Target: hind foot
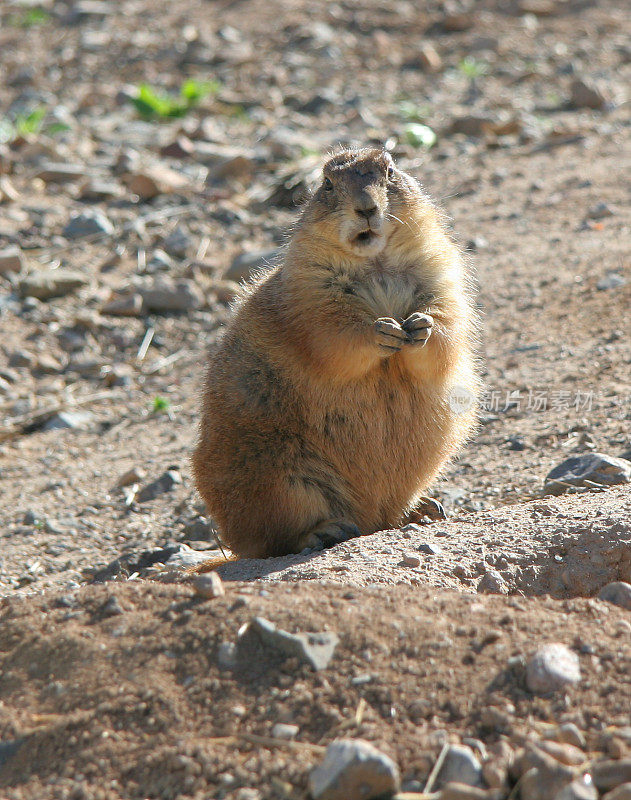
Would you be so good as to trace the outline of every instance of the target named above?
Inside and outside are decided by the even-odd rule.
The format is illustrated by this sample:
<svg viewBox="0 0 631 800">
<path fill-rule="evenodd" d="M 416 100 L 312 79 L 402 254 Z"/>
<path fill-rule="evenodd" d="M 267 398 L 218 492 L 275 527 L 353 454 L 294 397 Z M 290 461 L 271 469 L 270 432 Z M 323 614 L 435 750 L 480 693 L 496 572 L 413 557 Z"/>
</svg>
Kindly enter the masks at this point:
<svg viewBox="0 0 631 800">
<path fill-rule="evenodd" d="M 301 551 L 306 548 L 320 550 L 332 547 L 338 544 L 361 535 L 359 528 L 353 523 L 348 522 L 344 520 L 327 520 L 303 535 L 299 541 L 298 550 Z"/>
<path fill-rule="evenodd" d="M 432 521 L 447 520 L 447 515 L 443 506 L 438 500 L 428 497 L 421 497 L 414 508 L 408 514 L 405 519 L 403 524 L 415 523 L 420 524 L 427 521 L 427 517 Z"/>
</svg>

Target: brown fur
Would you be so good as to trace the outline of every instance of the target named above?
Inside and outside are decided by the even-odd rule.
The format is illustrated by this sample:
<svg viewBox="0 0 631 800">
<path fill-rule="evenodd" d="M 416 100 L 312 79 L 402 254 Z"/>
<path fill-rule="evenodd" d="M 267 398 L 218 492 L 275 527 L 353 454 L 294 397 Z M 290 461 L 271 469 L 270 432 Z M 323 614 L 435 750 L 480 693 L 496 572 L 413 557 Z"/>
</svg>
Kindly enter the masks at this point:
<svg viewBox="0 0 631 800">
<path fill-rule="evenodd" d="M 388 153 L 376 150 L 345 151 L 331 158 L 323 169 L 323 182 L 305 208 L 281 264 L 249 284 L 208 365 L 199 441 L 193 457 L 195 480 L 225 543 L 240 557 L 266 557 L 295 552 L 315 543 L 322 531 L 337 531 L 337 541 L 355 525 L 363 535 L 398 526 L 473 428 L 476 403 L 466 413 L 454 414 L 448 402 L 450 387 L 463 385 L 475 397 L 479 388 L 474 366 L 474 315 L 461 256 L 444 231 L 438 213 L 413 178 L 395 168 Z M 431 332 L 405 333 L 401 326 L 415 311 L 432 316 Z M 375 322 L 382 318 L 395 340 L 377 334 Z M 369 226 L 378 233 L 365 242 Z"/>
</svg>

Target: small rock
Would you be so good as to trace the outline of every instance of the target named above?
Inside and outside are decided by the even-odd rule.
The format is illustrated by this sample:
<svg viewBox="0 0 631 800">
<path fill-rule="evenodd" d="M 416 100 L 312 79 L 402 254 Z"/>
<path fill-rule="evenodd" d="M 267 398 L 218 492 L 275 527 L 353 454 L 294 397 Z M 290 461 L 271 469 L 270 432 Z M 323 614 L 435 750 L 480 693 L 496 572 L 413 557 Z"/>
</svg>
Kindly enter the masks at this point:
<svg viewBox="0 0 631 800">
<path fill-rule="evenodd" d="M 281 723 L 276 723 L 272 729 L 272 737 L 285 740 L 293 740 L 297 735 L 299 731 L 299 726 L 293 724 Z"/>
<path fill-rule="evenodd" d="M 76 411 L 72 412 L 64 411 L 53 416 L 43 427 L 44 431 L 69 429 L 74 430 L 84 430 L 90 427 L 93 420 L 92 413 L 85 411 Z"/>
<path fill-rule="evenodd" d="M 493 127 L 493 119 L 486 117 L 471 115 L 466 116 L 458 117 L 453 119 L 448 129 L 448 134 L 453 134 L 460 133 L 470 137 L 480 137 L 492 131 Z"/>
<path fill-rule="evenodd" d="M 41 170 L 35 176 L 46 183 L 55 183 L 62 184 L 77 181 L 87 177 L 84 167 L 74 164 L 65 163 L 45 162 Z"/>
<path fill-rule="evenodd" d="M 180 159 L 189 158 L 194 152 L 194 145 L 192 141 L 185 136 L 178 136 L 176 139 L 160 148 L 160 156 Z"/>
<path fill-rule="evenodd" d="M 272 622 L 260 617 L 255 617 L 247 628 L 256 633 L 264 644 L 290 657 L 296 657 L 300 660 L 311 665 L 316 671 L 327 667 L 331 660 L 339 640 L 336 634 L 329 632 L 292 634 L 277 628 Z"/>
<path fill-rule="evenodd" d="M 138 196 L 143 200 L 150 200 L 160 195 L 184 190 L 189 187 L 189 181 L 185 176 L 163 165 L 155 165 L 150 168 L 125 175 L 123 179 L 130 191 Z"/>
<path fill-rule="evenodd" d="M 607 102 L 605 96 L 597 89 L 585 83 L 584 81 L 578 79 L 573 81 L 571 88 L 571 105 L 576 108 L 587 108 L 596 110 L 603 109 Z"/>
<path fill-rule="evenodd" d="M 276 249 L 241 254 L 235 258 L 230 266 L 224 275 L 225 279 L 237 282 L 248 279 L 258 271 L 268 269 L 276 263 L 281 253 Z"/>
<path fill-rule="evenodd" d="M 618 273 L 614 272 L 609 272 L 597 282 L 597 289 L 601 291 L 605 291 L 618 288 L 627 284 L 627 279 Z"/>
<path fill-rule="evenodd" d="M 142 298 L 145 310 L 158 313 L 177 312 L 187 312 L 200 308 L 204 302 L 204 298 L 200 289 L 191 281 L 181 280 L 175 281 L 165 278 L 157 278 L 152 284 L 139 289 L 139 293 Z"/>
<path fill-rule="evenodd" d="M 90 178 L 81 185 L 79 195 L 82 200 L 106 200 L 120 196 L 122 193 L 122 189 L 119 184 L 113 181 L 109 181 L 95 178 Z"/>
<path fill-rule="evenodd" d="M 448 32 L 463 32 L 472 28 L 475 23 L 475 19 L 472 14 L 462 13 L 452 13 L 444 16 L 441 22 L 442 29 Z"/>
<path fill-rule="evenodd" d="M 184 543 L 180 543 L 176 552 L 171 554 L 164 563 L 168 568 L 179 570 L 186 570 L 198 567 L 209 559 L 207 552 L 195 550 Z"/>
<path fill-rule="evenodd" d="M 31 273 L 18 281 L 18 291 L 21 297 L 33 297 L 43 301 L 66 295 L 87 284 L 88 280 L 82 273 L 73 270 L 61 269 L 45 270 Z"/>
<path fill-rule="evenodd" d="M 439 795 L 439 800 L 498 800 L 498 792 L 487 790 L 479 788 L 459 782 L 452 781 L 445 785 Z M 422 797 L 427 797 L 427 795 L 419 795 Z"/>
<path fill-rule="evenodd" d="M 10 353 L 8 361 L 9 367 L 18 368 L 30 368 L 34 365 L 35 361 L 34 355 L 24 350 L 16 350 Z"/>
<path fill-rule="evenodd" d="M 616 788 L 604 795 L 603 800 L 631 800 L 631 781 L 620 785 Z"/>
<path fill-rule="evenodd" d="M 539 648 L 529 660 L 526 666 L 526 683 L 529 690 L 537 694 L 544 694 L 556 691 L 579 682 L 581 678 L 580 668 L 578 656 L 561 643 L 552 643 Z"/>
<path fill-rule="evenodd" d="M 615 216 L 616 212 L 611 205 L 604 202 L 599 202 L 588 210 L 587 216 L 590 219 L 598 220 L 610 217 Z"/>
<path fill-rule="evenodd" d="M 169 491 L 182 482 L 181 474 L 175 469 L 169 469 L 161 476 L 156 480 L 142 488 L 136 495 L 135 500 L 140 503 L 151 501 L 160 495 Z"/>
<path fill-rule="evenodd" d="M 116 482 L 116 487 L 120 488 L 132 485 L 142 480 L 145 474 L 144 470 L 136 467 L 133 467 L 122 474 Z"/>
<path fill-rule="evenodd" d="M 402 565 L 410 567 L 419 567 L 421 563 L 420 557 L 413 553 L 405 552 L 402 555 Z"/>
<path fill-rule="evenodd" d="M 584 749 L 586 746 L 586 740 L 584 735 L 574 723 L 568 723 L 564 723 L 549 733 L 548 738 L 558 742 L 570 744 L 578 748 Z"/>
<path fill-rule="evenodd" d="M 548 473 L 544 483 L 544 492 L 548 494 L 560 495 L 573 487 L 580 487 L 593 488 L 594 484 L 606 486 L 631 482 L 631 463 L 623 459 L 596 452 L 568 458 Z"/>
<path fill-rule="evenodd" d="M 608 584 L 603 587 L 598 594 L 598 599 L 605 601 L 625 609 L 631 610 L 631 584 L 620 581 L 616 581 Z"/>
<path fill-rule="evenodd" d="M 164 250 L 170 255 L 177 258 L 185 258 L 192 245 L 192 239 L 185 229 L 178 225 L 164 240 L 163 243 Z"/>
<path fill-rule="evenodd" d="M 327 748 L 322 763 L 313 768 L 309 776 L 309 788 L 311 796 L 316 800 L 366 800 L 391 795 L 398 791 L 400 780 L 398 767 L 391 759 L 367 742 L 357 739 L 339 739 L 332 742 Z"/>
<path fill-rule="evenodd" d="M 217 598 L 225 595 L 225 590 L 220 577 L 216 572 L 210 572 L 196 577 L 193 582 L 193 587 L 196 595 L 205 600 Z"/>
<path fill-rule="evenodd" d="M 433 45 L 429 43 L 427 43 L 421 46 L 416 60 L 423 71 L 430 72 L 436 72 L 440 70 L 442 66 L 442 60 L 439 54 Z"/>
<path fill-rule="evenodd" d="M 456 782 L 470 786 L 480 786 L 482 782 L 482 767 L 472 749 L 463 745 L 449 745 L 441 767 L 435 781 L 435 788 L 439 789 L 451 782 Z"/>
<path fill-rule="evenodd" d="M 116 616 L 124 613 L 124 610 L 119 601 L 117 597 L 114 595 L 109 597 L 105 603 L 102 608 L 102 614 L 107 617 Z"/>
<path fill-rule="evenodd" d="M 153 251 L 151 258 L 146 266 L 145 272 L 149 273 L 162 272 L 168 271 L 173 266 L 173 262 L 169 255 L 163 250 L 158 248 Z"/>
<path fill-rule="evenodd" d="M 484 782 L 490 789 L 503 789 L 507 786 L 508 770 L 506 763 L 502 759 L 493 758 L 485 761 L 482 765 L 482 774 Z"/>
<path fill-rule="evenodd" d="M 565 786 L 554 796 L 554 800 L 598 800 L 598 793 L 589 774 L 584 774 Z"/>
<path fill-rule="evenodd" d="M 11 272 L 20 272 L 26 265 L 25 259 L 22 250 L 17 246 L 13 245 L 0 249 L 0 274 L 5 274 Z"/>
<path fill-rule="evenodd" d="M 569 766 L 578 766 L 582 764 L 587 760 L 587 756 L 581 749 L 570 744 L 557 742 L 549 740 L 544 740 L 538 743 L 539 749 L 556 759 L 558 761 Z"/>
<path fill-rule="evenodd" d="M 631 757 L 618 760 L 608 760 L 597 762 L 592 765 L 592 777 L 596 786 L 601 792 L 613 789 L 627 783 L 631 782 Z"/>
<path fill-rule="evenodd" d="M 101 312 L 110 316 L 133 317 L 141 316 L 143 312 L 143 299 L 141 295 L 137 293 L 131 294 L 115 295 L 101 308 Z"/>
<path fill-rule="evenodd" d="M 477 593 L 483 593 L 505 595 L 509 593 L 509 586 L 500 573 L 495 570 L 488 570 L 480 580 L 477 586 Z"/>
<path fill-rule="evenodd" d="M 562 764 L 532 745 L 529 745 L 521 760 L 520 768 L 521 772 L 520 793 L 521 800 L 555 800 L 557 793 L 566 787 L 577 778 L 576 770 Z"/>
<path fill-rule="evenodd" d="M 240 154 L 231 158 L 227 158 L 221 163 L 216 165 L 211 171 L 209 175 L 209 180 L 224 180 L 229 178 L 238 179 L 242 181 L 252 179 L 256 168 L 256 163 L 250 158 Z"/>
<path fill-rule="evenodd" d="M 225 670 L 231 669 L 235 667 L 237 662 L 237 650 L 236 645 L 232 642 L 221 642 L 218 647 L 217 652 L 217 662 L 220 669 Z"/>
<path fill-rule="evenodd" d="M 68 239 L 74 240 L 93 235 L 100 234 L 110 235 L 114 233 L 114 227 L 110 220 L 100 210 L 93 210 L 91 211 L 86 211 L 72 217 L 70 221 L 63 229 L 63 235 Z"/>
<path fill-rule="evenodd" d="M 442 555 L 443 551 L 441 547 L 434 543 L 428 542 L 424 542 L 418 546 L 418 550 L 422 553 L 429 555 Z"/>
</svg>

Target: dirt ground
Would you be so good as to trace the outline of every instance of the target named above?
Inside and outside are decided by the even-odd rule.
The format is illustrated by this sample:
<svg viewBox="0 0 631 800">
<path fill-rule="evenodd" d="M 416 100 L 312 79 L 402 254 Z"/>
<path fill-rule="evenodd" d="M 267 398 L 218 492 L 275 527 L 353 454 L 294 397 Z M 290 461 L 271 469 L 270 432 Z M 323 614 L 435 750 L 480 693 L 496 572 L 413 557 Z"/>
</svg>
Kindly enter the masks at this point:
<svg viewBox="0 0 631 800">
<path fill-rule="evenodd" d="M 518 761 L 526 744 L 555 736 L 556 725 L 572 721 L 584 737 L 585 773 L 605 757 L 624 760 L 631 747 L 631 611 L 593 599 L 606 582 L 631 579 L 631 493 L 628 486 L 555 498 L 541 496 L 545 475 L 567 457 L 593 451 L 631 459 L 631 206 L 630 23 L 625 3 L 551 0 L 363 3 L 181 0 L 19 3 L 0 4 L 0 624 L 0 795 L 9 798 L 305 798 L 308 771 L 338 736 L 366 738 L 397 760 L 407 792 L 421 792 L 444 742 L 471 742 L 481 760 Z M 322 158 L 335 143 L 383 143 L 442 206 L 478 282 L 485 392 L 479 432 L 434 488 L 450 512 L 450 521 L 403 532 L 382 532 L 315 555 L 224 565 L 225 597 L 201 603 L 176 570 L 218 552 L 209 521 L 194 491 L 189 467 L 205 353 L 228 316 L 237 256 L 274 250 L 285 240 L 301 190 L 313 181 Z M 341 639 L 329 668 L 318 672 L 243 640 L 236 666 L 222 668 L 219 652 L 257 614 L 290 631 L 334 631 Z M 573 689 L 538 698 L 525 687 L 520 665 L 537 647 L 560 640 L 578 654 L 583 678 Z M 133 102 L 143 82 L 174 99 L 187 79 L 209 92 L 178 118 L 143 117 Z M 527 800 L 515 765 L 497 791 Z M 477 584 L 493 569 L 506 596 L 480 594 Z M 295 741 L 284 743 L 270 733 L 278 721 L 299 726 Z M 418 146 L 421 124 L 437 135 L 433 148 Z M 48 297 L 41 280 L 49 272 L 58 285 Z M 149 486 L 167 472 L 168 491 Z"/>
</svg>

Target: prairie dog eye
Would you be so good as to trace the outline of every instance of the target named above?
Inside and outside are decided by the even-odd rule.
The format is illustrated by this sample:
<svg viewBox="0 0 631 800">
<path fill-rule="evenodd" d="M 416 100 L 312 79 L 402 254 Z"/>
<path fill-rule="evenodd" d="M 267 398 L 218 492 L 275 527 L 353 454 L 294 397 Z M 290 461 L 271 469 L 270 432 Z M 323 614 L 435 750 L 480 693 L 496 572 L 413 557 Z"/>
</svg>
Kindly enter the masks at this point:
<svg viewBox="0 0 631 800">
<path fill-rule="evenodd" d="M 389 166 L 387 170 L 387 177 L 388 179 L 392 179 L 394 176 L 395 171 L 393 166 Z"/>
<path fill-rule="evenodd" d="M 333 185 L 332 181 L 328 178 L 324 178 L 324 187 L 325 191 L 330 191 L 333 189 Z"/>
</svg>

